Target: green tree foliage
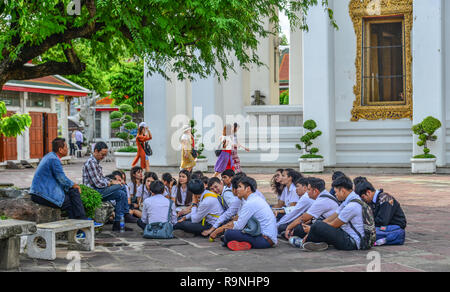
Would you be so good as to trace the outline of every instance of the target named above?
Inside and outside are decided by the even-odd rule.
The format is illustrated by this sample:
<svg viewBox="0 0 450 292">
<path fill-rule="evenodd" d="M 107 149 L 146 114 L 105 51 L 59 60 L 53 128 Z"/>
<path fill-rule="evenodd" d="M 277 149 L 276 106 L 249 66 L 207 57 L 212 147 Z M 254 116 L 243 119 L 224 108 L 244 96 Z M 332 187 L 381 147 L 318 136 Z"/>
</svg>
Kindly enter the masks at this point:
<svg viewBox="0 0 450 292">
<path fill-rule="evenodd" d="M 431 116 L 425 118 L 422 122 L 412 127 L 412 131 L 419 136 L 419 140 L 417 144 L 420 147 L 424 147 L 423 151 L 425 152 L 421 155 L 415 156 L 415 158 L 436 158 L 434 155 L 430 154 L 430 150 L 428 147 L 428 141 L 432 142 L 437 140 L 435 133 L 440 127 L 441 129 L 442 124 L 439 120 Z"/>
<path fill-rule="evenodd" d="M 305 152 L 310 153 L 302 156 L 300 157 L 302 158 L 322 158 L 324 157 L 316 154 L 319 152 L 319 149 L 314 147 L 315 148 L 310 148 L 313 144 L 313 140 L 322 135 L 322 131 L 314 131 L 317 127 L 317 123 L 313 120 L 309 120 L 304 122 L 303 128 L 309 131 L 306 134 L 300 138 L 300 141 L 304 144 L 304 148 L 301 144 L 296 144 L 296 148 L 301 151 L 301 150 L 305 150 Z"/>
<path fill-rule="evenodd" d="M 128 52 L 132 56 L 138 56 L 147 61 L 149 74 L 159 73 L 168 78 L 170 72 L 175 72 L 178 79 L 209 76 L 215 74 L 226 78 L 230 69 L 236 65 L 229 57 L 231 53 L 236 56 L 237 64 L 246 69 L 254 64 L 262 65 L 257 53 L 258 38 L 279 34 L 281 30 L 278 24 L 278 12 L 287 15 L 293 28 L 308 29 L 306 19 L 310 7 L 321 4 L 330 18 L 331 24 L 336 27 L 332 11 L 328 6 L 328 0 L 306 0 L 295 1 L 287 0 L 179 0 L 175 1 L 163 0 L 80 0 L 81 8 L 79 15 L 69 15 L 68 8 L 72 0 L 31 0 L 29 1 L 0 1 L 0 88 L 9 80 L 18 80 L 31 79 L 56 74 L 65 75 L 77 75 L 86 70 L 87 66 L 97 65 L 102 67 Z M 36 66 L 24 66 L 27 62 L 47 53 L 50 49 L 54 49 L 56 58 L 49 57 Z M 275 25 L 274 30 L 268 30 L 264 25 L 264 18 L 269 18 Z M 92 63 L 84 59 L 83 53 L 93 56 Z M 84 52 L 78 42 L 86 44 L 90 51 Z M 302 17 L 295 16 L 300 10 Z"/>
<path fill-rule="evenodd" d="M 144 64 L 142 60 L 137 62 L 121 62 L 112 67 L 111 73 L 108 78 L 110 88 L 112 92 L 111 97 L 115 102 L 117 104 L 127 104 L 133 107 L 133 112 L 138 112 L 143 110 L 144 80 Z"/>
<path fill-rule="evenodd" d="M 283 91 L 280 95 L 279 100 L 280 98 L 280 105 L 289 105 L 289 90 L 285 90 L 287 91 Z"/>
<path fill-rule="evenodd" d="M 32 122 L 31 117 L 27 114 L 15 114 L 7 118 L 7 110 L 6 106 L 4 102 L 0 101 L 0 135 L 4 135 L 6 137 L 16 137 L 24 132 L 28 128 L 30 127 Z"/>
<path fill-rule="evenodd" d="M 128 132 L 137 128 L 136 123 L 132 122 L 128 113 L 133 112 L 133 107 L 127 104 L 123 104 L 119 107 L 119 111 L 113 112 L 111 113 L 110 118 L 112 120 L 111 125 L 111 129 L 121 129 L 121 132 L 117 133 L 116 136 L 121 139 L 125 141 L 130 147 L 130 139 L 132 139 L 135 137 Z"/>
<path fill-rule="evenodd" d="M 286 35 L 285 34 L 281 34 L 280 37 L 280 45 L 283 46 L 289 46 L 289 43 Z"/>
<path fill-rule="evenodd" d="M 195 127 L 197 124 L 198 123 L 194 120 L 190 120 L 189 124 L 191 128 L 191 134 L 192 134 L 194 138 L 194 142 L 196 146 L 198 154 L 198 158 L 202 159 L 207 157 L 202 155 L 205 146 L 204 143 L 199 143 L 200 139 L 202 136 L 199 134 L 195 135 L 198 131 Z"/>
</svg>

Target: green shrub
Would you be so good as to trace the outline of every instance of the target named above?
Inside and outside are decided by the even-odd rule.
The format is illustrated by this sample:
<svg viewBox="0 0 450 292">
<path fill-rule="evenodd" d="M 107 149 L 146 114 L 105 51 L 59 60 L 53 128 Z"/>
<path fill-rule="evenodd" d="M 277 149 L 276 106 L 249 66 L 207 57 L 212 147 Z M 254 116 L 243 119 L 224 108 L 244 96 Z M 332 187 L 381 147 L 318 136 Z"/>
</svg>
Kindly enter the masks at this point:
<svg viewBox="0 0 450 292">
<path fill-rule="evenodd" d="M 117 151 L 117 152 L 126 153 L 136 153 L 138 152 L 137 147 L 129 146 L 127 147 L 122 148 L 118 150 Z"/>
<path fill-rule="evenodd" d="M 420 147 L 424 147 L 423 152 L 425 154 L 415 156 L 414 158 L 422 159 L 427 158 L 436 158 L 434 155 L 430 154 L 430 150 L 427 143 L 429 141 L 436 141 L 438 136 L 434 135 L 437 130 L 442 126 L 441 122 L 437 119 L 431 116 L 430 117 L 425 118 L 422 122 L 412 127 L 414 134 L 418 135 L 419 140 L 416 144 Z"/>
<path fill-rule="evenodd" d="M 129 113 L 133 113 L 133 107 L 127 104 L 123 104 L 119 106 L 119 111 L 111 113 L 110 118 L 112 120 L 111 125 L 111 129 L 121 129 L 121 132 L 117 133 L 115 136 L 125 141 L 130 146 L 130 140 L 134 138 L 134 136 L 123 130 L 130 130 L 138 129 L 136 123 L 132 122 L 132 118 Z"/>
<path fill-rule="evenodd" d="M 202 159 L 207 158 L 201 154 L 204 152 L 204 143 L 199 143 L 201 136 L 202 135 L 198 134 L 196 136 L 197 130 L 195 127 L 197 124 L 198 123 L 194 120 L 190 120 L 189 125 L 190 123 L 191 131 L 191 132 L 194 138 L 194 143 L 197 149 L 198 157 L 196 158 Z"/>
<path fill-rule="evenodd" d="M 102 197 L 100 193 L 93 189 L 84 185 L 80 185 L 81 191 L 81 198 L 84 208 L 85 208 L 86 216 L 90 218 L 94 218 L 95 214 L 95 210 L 101 206 L 102 202 Z"/>
<path fill-rule="evenodd" d="M 317 123 L 313 120 L 308 120 L 304 122 L 303 127 L 305 129 L 309 131 L 299 139 L 305 145 L 303 146 L 300 144 L 296 144 L 296 148 L 301 151 L 304 150 L 308 153 L 300 157 L 302 158 L 323 158 L 323 156 L 317 154 L 319 151 L 318 147 L 310 148 L 313 144 L 313 140 L 322 135 L 322 131 L 314 131 L 317 127 Z"/>
<path fill-rule="evenodd" d="M 287 90 L 281 93 L 279 98 L 280 100 L 280 105 L 289 105 L 289 90 Z"/>
<path fill-rule="evenodd" d="M 0 218 L 0 220 L 6 220 L 9 218 L 7 216 L 3 215 L 1 215 Z"/>
</svg>

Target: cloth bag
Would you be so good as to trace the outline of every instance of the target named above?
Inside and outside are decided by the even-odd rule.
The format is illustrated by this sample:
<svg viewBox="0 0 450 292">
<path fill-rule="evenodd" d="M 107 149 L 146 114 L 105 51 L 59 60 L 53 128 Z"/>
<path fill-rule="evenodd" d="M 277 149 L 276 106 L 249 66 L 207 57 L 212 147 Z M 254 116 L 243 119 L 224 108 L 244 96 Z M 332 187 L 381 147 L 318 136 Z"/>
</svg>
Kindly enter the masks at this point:
<svg viewBox="0 0 450 292">
<path fill-rule="evenodd" d="M 147 224 L 144 230 L 144 232 L 143 237 L 147 239 L 172 239 L 173 237 L 173 225 L 170 221 L 171 213 L 173 202 L 171 199 L 170 202 L 167 222 L 158 222 Z"/>
<path fill-rule="evenodd" d="M 247 223 L 246 227 L 244 228 L 242 232 L 254 237 L 261 235 L 261 229 L 259 221 L 257 220 L 252 216 Z"/>
</svg>

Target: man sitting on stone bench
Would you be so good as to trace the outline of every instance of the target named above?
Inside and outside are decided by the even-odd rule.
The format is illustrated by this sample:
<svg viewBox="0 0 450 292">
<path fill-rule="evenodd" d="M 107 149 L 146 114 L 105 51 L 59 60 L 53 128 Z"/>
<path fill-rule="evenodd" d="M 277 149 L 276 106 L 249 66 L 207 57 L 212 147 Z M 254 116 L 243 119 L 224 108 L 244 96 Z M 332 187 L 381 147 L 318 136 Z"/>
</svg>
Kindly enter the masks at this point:
<svg viewBox="0 0 450 292">
<path fill-rule="evenodd" d="M 32 183 L 30 191 L 32 201 L 38 204 L 60 209 L 67 212 L 69 219 L 79 219 L 83 220 L 87 219 L 80 195 L 81 190 L 79 186 L 66 177 L 60 159 L 68 155 L 68 148 L 67 144 L 63 138 L 57 138 L 52 141 L 52 150 L 54 150 L 43 157 L 35 173 Z"/>
</svg>

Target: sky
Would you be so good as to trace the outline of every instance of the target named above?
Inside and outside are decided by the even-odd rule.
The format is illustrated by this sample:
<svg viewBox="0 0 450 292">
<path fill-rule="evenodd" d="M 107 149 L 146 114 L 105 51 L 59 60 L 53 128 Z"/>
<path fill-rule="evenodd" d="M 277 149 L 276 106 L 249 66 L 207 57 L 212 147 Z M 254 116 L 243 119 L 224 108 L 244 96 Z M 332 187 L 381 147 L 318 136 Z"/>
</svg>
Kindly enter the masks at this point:
<svg viewBox="0 0 450 292">
<path fill-rule="evenodd" d="M 279 16 L 281 29 L 282 29 L 283 34 L 285 34 L 288 40 L 288 43 L 290 43 L 290 26 L 288 18 L 284 13 L 280 13 Z"/>
</svg>

